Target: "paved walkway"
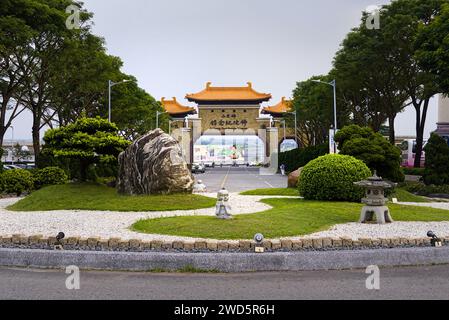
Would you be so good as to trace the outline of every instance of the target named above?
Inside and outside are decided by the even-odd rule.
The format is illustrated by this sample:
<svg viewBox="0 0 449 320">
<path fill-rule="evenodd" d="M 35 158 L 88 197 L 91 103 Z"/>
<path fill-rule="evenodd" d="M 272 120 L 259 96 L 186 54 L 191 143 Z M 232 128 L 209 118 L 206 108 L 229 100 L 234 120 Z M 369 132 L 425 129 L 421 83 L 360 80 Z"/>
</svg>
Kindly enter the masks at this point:
<svg viewBox="0 0 449 320">
<path fill-rule="evenodd" d="M 248 190 L 270 188 L 287 188 L 287 181 L 288 177 L 277 174 L 273 175 L 263 174 L 267 171 L 262 169 L 262 171 L 258 168 L 242 166 L 240 167 L 207 168 L 205 174 L 194 174 L 196 180 L 201 179 L 210 192 L 217 192 L 224 186 L 229 192 L 240 192 Z"/>
</svg>

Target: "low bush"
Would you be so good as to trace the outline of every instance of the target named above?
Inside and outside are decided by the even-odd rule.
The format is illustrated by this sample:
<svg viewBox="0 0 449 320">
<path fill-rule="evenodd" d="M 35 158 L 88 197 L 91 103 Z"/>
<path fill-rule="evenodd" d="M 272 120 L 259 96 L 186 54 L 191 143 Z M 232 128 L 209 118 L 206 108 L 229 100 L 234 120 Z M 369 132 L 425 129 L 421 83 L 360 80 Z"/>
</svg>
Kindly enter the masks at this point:
<svg viewBox="0 0 449 320">
<path fill-rule="evenodd" d="M 11 170 L 5 171 L 1 174 L 0 179 L 0 190 L 5 193 L 13 193 L 19 196 L 25 192 L 29 192 L 33 189 L 34 185 L 34 181 L 33 176 L 29 171 L 22 169 L 17 169 L 15 170 Z"/>
<path fill-rule="evenodd" d="M 449 185 L 425 185 L 424 183 L 416 182 L 407 182 L 403 187 L 403 189 L 411 193 L 423 196 L 426 196 L 434 194 L 440 194 L 449 195 Z"/>
<path fill-rule="evenodd" d="M 321 144 L 323 145 L 313 146 L 302 148 L 295 149 L 285 152 L 279 153 L 279 165 L 284 164 L 286 167 L 286 172 L 291 172 L 296 170 L 299 168 L 303 167 L 312 160 L 313 160 L 328 153 L 329 152 L 328 148 L 328 144 Z"/>
<path fill-rule="evenodd" d="M 424 149 L 425 153 L 425 168 L 423 178 L 425 185 L 445 185 L 449 184 L 449 146 L 446 141 L 446 140 L 436 134 L 433 133 L 427 143 Z"/>
<path fill-rule="evenodd" d="M 423 168 L 404 168 L 406 167 L 402 168 L 403 173 L 406 175 L 423 176 L 425 169 Z"/>
<path fill-rule="evenodd" d="M 68 177 L 65 171 L 58 167 L 48 167 L 46 168 L 37 170 L 34 174 L 34 184 L 36 189 L 38 189 L 45 186 L 52 185 L 64 184 L 68 182 Z"/>
<path fill-rule="evenodd" d="M 370 170 L 363 161 L 357 159 L 351 156 L 333 154 L 320 157 L 308 163 L 303 169 L 301 173 L 298 185 L 300 194 L 306 199 L 311 200 L 319 200 L 354 201 L 360 201 L 364 194 L 364 190 L 359 187 L 354 185 L 355 182 L 368 178 L 371 174 Z"/>
</svg>

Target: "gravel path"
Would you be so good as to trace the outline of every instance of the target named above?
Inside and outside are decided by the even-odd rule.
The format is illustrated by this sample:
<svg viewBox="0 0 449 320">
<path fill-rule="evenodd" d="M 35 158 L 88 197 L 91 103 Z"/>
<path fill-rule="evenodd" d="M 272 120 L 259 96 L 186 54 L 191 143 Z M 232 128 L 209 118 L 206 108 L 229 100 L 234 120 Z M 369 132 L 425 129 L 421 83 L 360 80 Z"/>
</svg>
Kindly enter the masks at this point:
<svg viewBox="0 0 449 320">
<path fill-rule="evenodd" d="M 29 212 L 15 212 L 4 209 L 20 200 L 20 198 L 7 198 L 5 199 L 0 199 L 0 235 L 10 235 L 14 234 L 55 236 L 58 232 L 63 231 L 67 237 L 75 236 L 84 237 L 98 237 L 105 238 L 118 237 L 124 239 L 159 240 L 172 240 L 195 239 L 193 238 L 161 235 L 145 234 L 134 232 L 128 229 L 132 224 L 141 219 L 181 216 L 215 216 L 215 207 L 204 209 L 160 212 L 124 212 L 102 211 L 72 210 L 41 211 Z M 267 198 L 273 198 L 273 196 L 242 196 L 238 194 L 231 193 L 232 208 L 233 214 L 244 214 L 261 212 L 271 209 L 269 205 L 259 202 L 260 199 Z M 216 197 L 216 194 L 204 194 L 205 196 Z"/>
<path fill-rule="evenodd" d="M 98 237 L 105 238 L 118 237 L 124 239 L 159 240 L 195 240 L 195 238 L 150 234 L 144 234 L 131 231 L 129 227 L 135 222 L 141 219 L 180 216 L 215 216 L 215 208 L 181 211 L 159 212 L 125 212 L 77 210 L 24 212 L 16 212 L 5 210 L 6 207 L 20 200 L 19 198 L 0 199 L 0 235 L 6 236 L 14 234 L 54 236 L 62 230 L 69 237 L 73 236 L 86 237 Z M 430 229 L 440 236 L 449 236 L 449 221 L 447 222 L 397 222 L 385 225 L 379 225 L 350 223 L 333 226 L 330 230 L 315 233 L 301 238 L 322 237 L 350 237 L 355 240 L 359 238 L 418 237 L 424 237 Z M 280 198 L 275 196 L 242 196 L 233 192 L 231 196 L 234 214 L 244 214 L 261 212 L 270 209 L 270 206 L 259 201 L 265 198 Z M 406 205 L 423 206 L 449 210 L 449 203 L 400 203 Z M 215 194 L 205 194 L 206 196 L 215 197 Z"/>
</svg>

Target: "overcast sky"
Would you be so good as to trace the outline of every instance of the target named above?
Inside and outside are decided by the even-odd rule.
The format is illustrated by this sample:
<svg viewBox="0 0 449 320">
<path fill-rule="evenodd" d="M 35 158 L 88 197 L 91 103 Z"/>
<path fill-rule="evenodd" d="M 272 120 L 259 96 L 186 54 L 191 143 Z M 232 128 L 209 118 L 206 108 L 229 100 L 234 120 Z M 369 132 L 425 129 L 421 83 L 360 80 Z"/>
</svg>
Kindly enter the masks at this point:
<svg viewBox="0 0 449 320">
<path fill-rule="evenodd" d="M 140 86 L 156 98 L 176 96 L 182 103 L 189 104 L 184 99 L 185 94 L 202 90 L 208 80 L 215 85 L 243 86 L 250 80 L 255 89 L 261 92 L 273 93 L 271 104 L 277 103 L 283 96 L 290 97 L 297 81 L 305 80 L 314 75 L 325 74 L 331 69 L 332 59 L 340 44 L 349 30 L 359 24 L 361 12 L 369 6 L 387 4 L 387 0 L 209 0 L 84 0 L 86 9 L 94 13 L 94 33 L 105 38 L 109 53 L 120 57 L 124 62 L 123 71 L 137 77 Z M 415 114 L 413 108 L 397 116 L 397 135 L 414 135 Z M 31 119 L 28 114 L 14 122 L 16 139 L 27 139 L 31 137 Z M 435 130 L 437 118 L 436 101 L 433 101 L 429 112 L 426 135 Z"/>
</svg>

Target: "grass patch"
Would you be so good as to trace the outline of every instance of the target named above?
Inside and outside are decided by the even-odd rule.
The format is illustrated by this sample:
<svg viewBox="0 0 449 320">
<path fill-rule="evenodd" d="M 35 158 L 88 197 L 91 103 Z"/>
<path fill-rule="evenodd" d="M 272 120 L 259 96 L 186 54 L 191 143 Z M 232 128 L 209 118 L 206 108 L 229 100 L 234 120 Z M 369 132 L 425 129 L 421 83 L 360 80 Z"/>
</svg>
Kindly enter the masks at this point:
<svg viewBox="0 0 449 320">
<path fill-rule="evenodd" d="M 62 210 L 92 210 L 115 211 L 162 211 L 185 210 L 213 207 L 216 201 L 215 199 L 199 195 L 185 194 L 141 196 L 125 196 L 117 194 L 116 190 L 99 184 L 65 184 L 67 185 L 50 186 L 36 191 L 7 209 L 17 211 L 39 211 Z"/>
<path fill-rule="evenodd" d="M 239 194 L 244 195 L 248 195 L 267 196 L 275 196 L 273 195 L 280 196 L 299 196 L 299 192 L 298 189 L 294 188 L 268 188 L 266 189 L 258 189 L 246 191 L 245 191 Z"/>
<path fill-rule="evenodd" d="M 255 233 L 261 232 L 267 238 L 274 238 L 292 236 L 305 235 L 329 229 L 332 225 L 358 221 L 363 204 L 354 203 L 309 201 L 291 198 L 287 199 L 266 199 L 262 201 L 274 207 L 273 209 L 257 214 L 236 215 L 232 220 L 220 220 L 214 217 L 206 216 L 165 218 L 141 220 L 132 225 L 132 229 L 139 232 L 181 236 L 218 239 L 252 239 Z M 449 221 L 449 211 L 438 209 L 389 204 L 394 221 Z"/>
<path fill-rule="evenodd" d="M 400 188 L 396 188 L 394 192 L 390 197 L 390 199 L 392 198 L 396 198 L 401 202 L 415 202 L 419 203 L 430 202 L 429 200 L 423 197 L 416 195 L 413 194 L 405 190 Z"/>
</svg>

